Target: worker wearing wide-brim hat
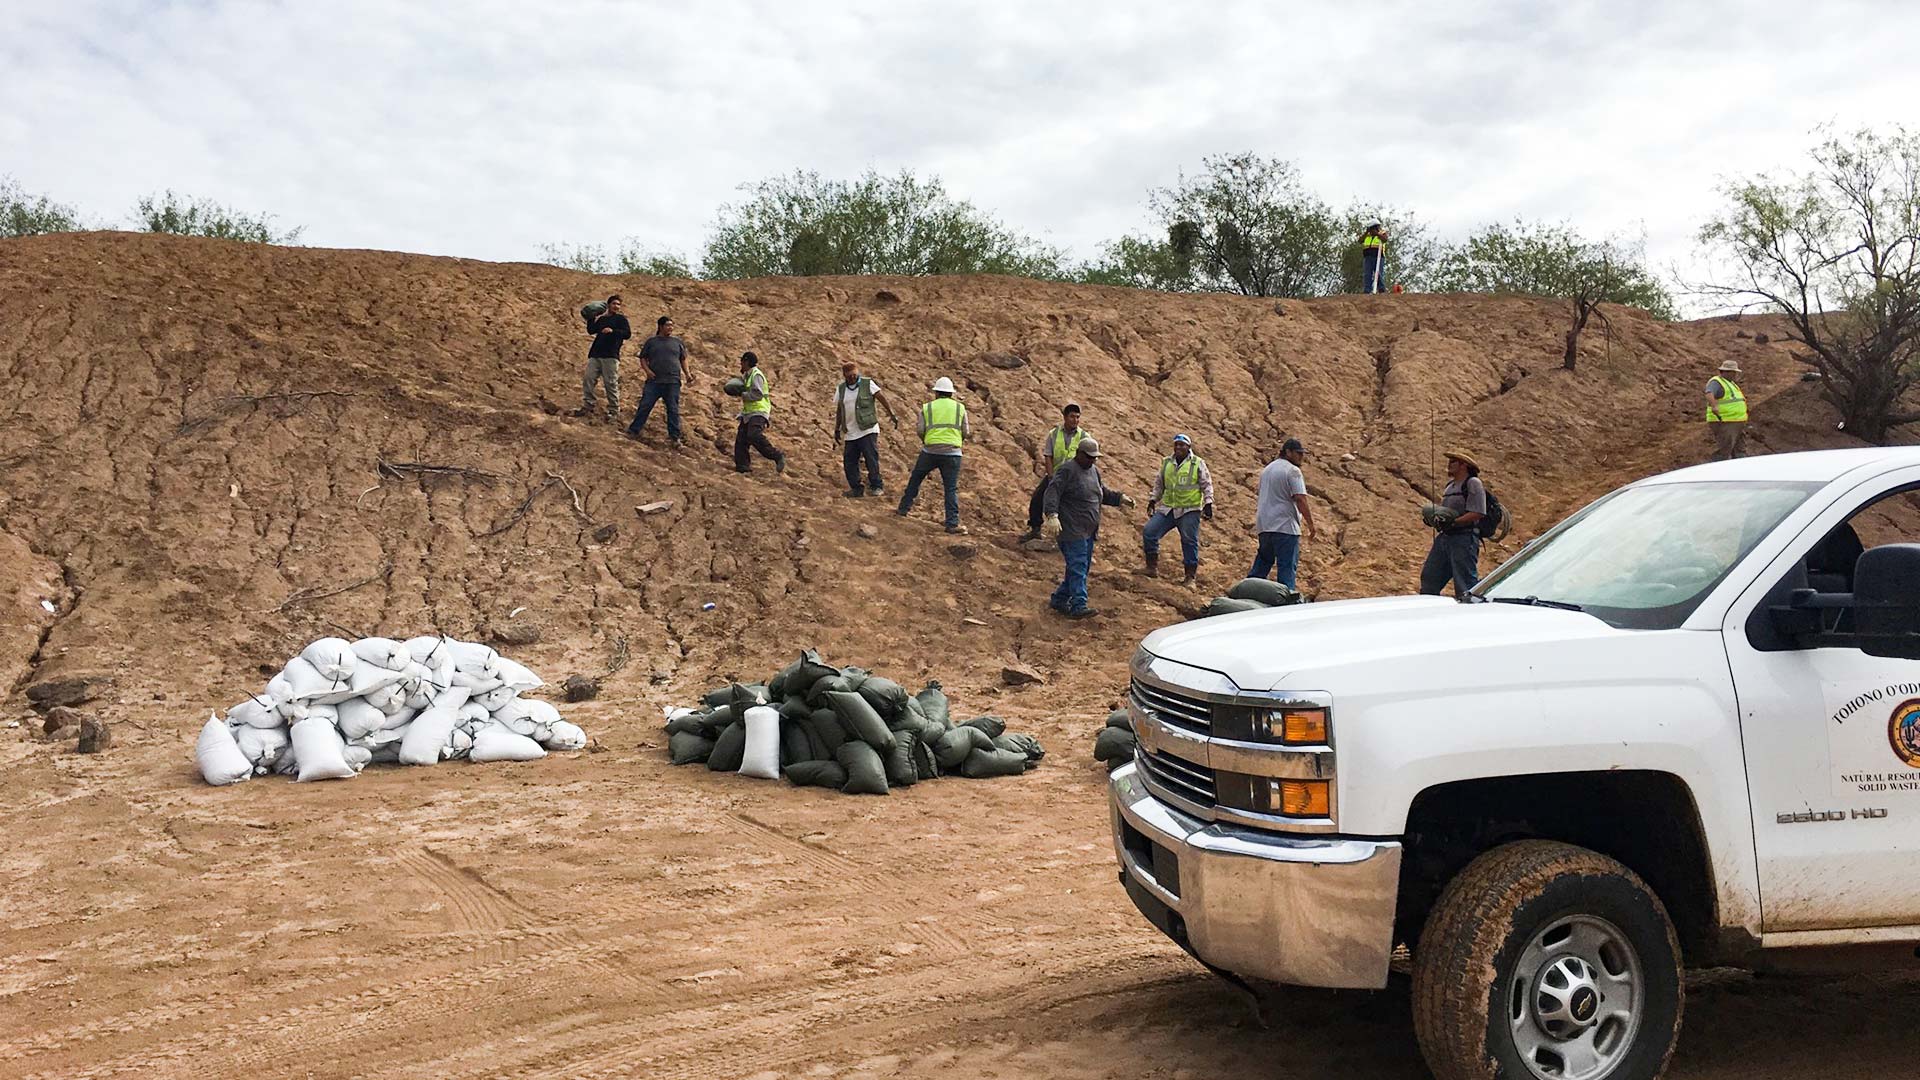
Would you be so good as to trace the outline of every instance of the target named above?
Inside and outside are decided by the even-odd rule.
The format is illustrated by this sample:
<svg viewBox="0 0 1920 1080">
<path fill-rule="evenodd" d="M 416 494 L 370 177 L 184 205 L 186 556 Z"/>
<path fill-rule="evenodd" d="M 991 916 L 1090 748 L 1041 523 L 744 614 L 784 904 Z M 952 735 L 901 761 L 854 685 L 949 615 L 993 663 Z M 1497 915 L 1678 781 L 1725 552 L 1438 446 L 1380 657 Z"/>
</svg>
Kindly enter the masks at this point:
<svg viewBox="0 0 1920 1080">
<path fill-rule="evenodd" d="M 1747 430 L 1748 408 L 1746 397 L 1732 377 L 1742 374 L 1739 362 L 1729 359 L 1720 364 L 1716 374 L 1706 386 L 1707 405 L 1706 419 L 1714 435 L 1716 460 L 1731 460 L 1737 458 Z"/>
<path fill-rule="evenodd" d="M 1449 482 L 1443 491 L 1440 503 L 1423 516 L 1436 533 L 1421 572 L 1420 587 L 1421 594 L 1440 595 L 1449 581 L 1453 584 L 1456 599 L 1465 602 L 1479 579 L 1478 566 L 1480 538 L 1477 526 L 1488 511 L 1488 499 L 1485 487 L 1479 478 L 1480 465 L 1468 451 L 1454 449 L 1446 452 Z"/>
<path fill-rule="evenodd" d="M 918 429 L 922 442 L 922 448 L 908 479 L 897 512 L 902 517 L 909 515 L 926 475 L 936 470 L 940 472 L 944 490 L 944 514 L 946 531 L 951 534 L 964 533 L 959 517 L 958 486 L 964 442 L 971 436 L 966 407 L 956 399 L 952 379 L 943 376 L 930 385 L 935 397 L 921 407 Z"/>
</svg>

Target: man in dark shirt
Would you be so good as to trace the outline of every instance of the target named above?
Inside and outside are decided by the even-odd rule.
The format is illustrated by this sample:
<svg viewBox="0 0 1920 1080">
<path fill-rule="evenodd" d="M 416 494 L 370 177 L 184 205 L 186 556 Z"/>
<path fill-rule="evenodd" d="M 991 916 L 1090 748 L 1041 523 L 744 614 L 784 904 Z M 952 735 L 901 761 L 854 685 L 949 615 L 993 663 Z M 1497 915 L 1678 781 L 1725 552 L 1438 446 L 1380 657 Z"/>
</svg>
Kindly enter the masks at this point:
<svg viewBox="0 0 1920 1080">
<path fill-rule="evenodd" d="M 684 446 L 680 409 L 681 387 L 688 370 L 686 348 L 682 339 L 674 335 L 675 325 L 669 316 L 660 316 L 656 323 L 656 333 L 640 346 L 639 356 L 647 374 L 638 408 L 627 433 L 630 438 L 638 438 L 657 401 L 665 405 L 667 432 L 670 443 L 675 449 Z"/>
<path fill-rule="evenodd" d="M 1465 451 L 1451 450 L 1446 453 L 1449 480 L 1436 513 L 1432 515 L 1436 534 L 1420 575 L 1420 593 L 1439 596 L 1450 581 L 1453 585 L 1456 600 L 1468 603 L 1471 590 L 1479 583 L 1478 562 L 1480 547 L 1479 524 L 1488 511 L 1488 498 L 1477 461 Z"/>
<path fill-rule="evenodd" d="M 623 343 L 631 336 L 630 325 L 623 311 L 623 300 L 616 294 L 607 298 L 605 311 L 589 323 L 589 332 L 593 337 L 588 356 L 583 382 L 583 404 L 575 416 L 590 416 L 596 407 L 596 382 L 605 382 L 607 422 L 618 423 L 619 357 Z"/>
</svg>

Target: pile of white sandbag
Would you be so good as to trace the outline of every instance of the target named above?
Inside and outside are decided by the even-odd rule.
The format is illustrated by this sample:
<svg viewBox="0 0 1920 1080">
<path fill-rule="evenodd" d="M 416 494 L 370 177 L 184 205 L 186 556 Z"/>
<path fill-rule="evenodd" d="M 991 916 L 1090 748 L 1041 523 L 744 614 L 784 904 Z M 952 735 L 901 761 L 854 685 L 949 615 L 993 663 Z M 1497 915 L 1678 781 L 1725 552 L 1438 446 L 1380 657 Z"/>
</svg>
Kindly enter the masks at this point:
<svg viewBox="0 0 1920 1080">
<path fill-rule="evenodd" d="M 304 781 L 353 777 L 369 763 L 431 765 L 452 757 L 479 762 L 533 760 L 552 750 L 581 750 L 588 742 L 581 728 L 563 719 L 552 703 L 519 696 L 544 684 L 537 674 L 486 646 L 434 635 L 407 640 L 322 638 L 309 645 L 256 695 L 209 719 L 199 734 L 195 759 L 208 784 L 225 785 L 274 772 Z"/>
</svg>

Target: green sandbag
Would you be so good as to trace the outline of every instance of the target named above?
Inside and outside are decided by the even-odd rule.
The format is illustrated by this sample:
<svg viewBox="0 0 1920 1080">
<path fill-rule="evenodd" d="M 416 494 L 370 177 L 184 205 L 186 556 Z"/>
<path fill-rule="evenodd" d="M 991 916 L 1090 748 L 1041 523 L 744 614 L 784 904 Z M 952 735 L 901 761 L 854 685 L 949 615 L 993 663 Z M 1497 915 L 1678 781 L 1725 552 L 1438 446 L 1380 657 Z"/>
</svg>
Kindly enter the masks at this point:
<svg viewBox="0 0 1920 1080">
<path fill-rule="evenodd" d="M 606 300 L 589 302 L 580 309 L 580 313 L 583 319 L 588 325 L 590 329 L 593 321 L 605 313 L 608 306 Z"/>
<path fill-rule="evenodd" d="M 834 760 L 802 761 L 786 767 L 783 771 L 787 779 L 796 786 L 813 786 L 838 789 L 847 783 L 847 771 Z"/>
<path fill-rule="evenodd" d="M 986 732 L 990 739 L 999 737 L 1005 733 L 1006 725 L 1003 719 L 990 715 L 976 718 L 965 722 L 964 726 L 975 728 Z"/>
<path fill-rule="evenodd" d="M 745 380 L 743 376 L 734 376 L 725 381 L 722 388 L 724 393 L 732 397 L 739 397 L 744 394 Z"/>
<path fill-rule="evenodd" d="M 1036 738 L 1024 734 L 1008 733 L 993 739 L 994 748 L 1022 753 L 1030 762 L 1038 763 L 1045 755 L 1045 751 Z"/>
<path fill-rule="evenodd" d="M 692 732 L 681 732 L 670 735 L 669 742 L 670 762 L 675 765 L 681 765 L 704 762 L 708 760 L 715 746 L 714 740 L 706 738 Z"/>
<path fill-rule="evenodd" d="M 711 754 L 707 759 L 708 769 L 715 771 L 737 771 L 743 762 L 746 739 L 746 723 L 737 722 L 728 726 L 714 742 Z"/>
<path fill-rule="evenodd" d="M 1132 760 L 1136 744 L 1136 738 L 1130 730 L 1113 727 L 1105 727 L 1097 734 L 1093 748 L 1093 757 L 1097 760 L 1106 763 L 1113 768 Z"/>
<path fill-rule="evenodd" d="M 1233 585 L 1226 593 L 1228 598 L 1254 601 L 1262 606 L 1271 607 L 1288 606 L 1299 602 L 1299 593 L 1278 581 L 1261 578 L 1245 578 Z"/>
<path fill-rule="evenodd" d="M 1133 726 L 1130 710 L 1124 708 L 1115 710 L 1109 714 L 1105 726 L 1109 728 L 1114 728 L 1132 732 Z"/>
<path fill-rule="evenodd" d="M 826 694 L 828 704 L 838 716 L 848 733 L 878 751 L 886 751 L 894 748 L 895 736 L 871 705 L 857 693 L 836 692 Z"/>
<path fill-rule="evenodd" d="M 696 712 L 679 716 L 667 722 L 664 729 L 670 736 L 683 733 L 704 734 L 709 722 L 709 714 Z"/>
<path fill-rule="evenodd" d="M 732 697 L 730 704 L 735 717 L 744 718 L 747 709 L 769 702 L 765 686 L 757 684 L 736 684 L 730 687 Z"/>
<path fill-rule="evenodd" d="M 816 708 L 811 715 L 811 729 L 824 745 L 828 757 L 832 757 L 849 736 L 845 727 L 833 710 L 825 708 Z"/>
<path fill-rule="evenodd" d="M 810 717 L 813 710 L 807 704 L 803 696 L 797 695 L 790 695 L 783 700 L 778 710 L 783 719 L 799 722 Z"/>
<path fill-rule="evenodd" d="M 914 697 L 921 710 L 927 717 L 940 723 L 944 729 L 952 726 L 951 722 L 949 701 L 940 684 L 937 680 L 929 683 L 927 687 Z"/>
<path fill-rule="evenodd" d="M 915 739 L 912 743 L 912 756 L 917 778 L 924 780 L 940 777 L 940 771 L 931 745 L 923 739 Z"/>
<path fill-rule="evenodd" d="M 879 753 L 872 747 L 861 741 L 849 741 L 842 745 L 836 755 L 837 763 L 846 770 L 847 779 L 840 789 L 843 793 L 886 795 L 888 791 L 885 766 Z"/>
<path fill-rule="evenodd" d="M 904 688 L 894 681 L 878 676 L 871 676 L 863 681 L 856 691 L 886 720 L 891 721 L 899 715 L 909 698 Z"/>
<path fill-rule="evenodd" d="M 721 706 L 699 715 L 700 721 L 699 734 L 708 739 L 716 739 L 723 730 L 737 719 L 731 706 Z"/>
<path fill-rule="evenodd" d="M 1255 601 L 1222 596 L 1213 598 L 1202 610 L 1200 618 L 1265 609 L 1265 605 Z"/>
<path fill-rule="evenodd" d="M 783 718 L 780 723 L 781 764 L 786 765 L 814 759 L 813 751 L 808 737 L 801 724 L 793 720 Z"/>
<path fill-rule="evenodd" d="M 732 684 L 710 690 L 703 696 L 703 704 L 710 708 L 715 708 L 731 704 L 732 698 Z"/>
<path fill-rule="evenodd" d="M 977 750 L 994 750 L 992 739 L 981 729 L 965 725 L 961 725 L 944 734 L 935 747 L 936 762 L 942 770 L 949 772 L 958 770 L 970 754 Z"/>
<path fill-rule="evenodd" d="M 992 749 L 974 751 L 967 756 L 960 769 L 963 776 L 970 778 L 984 778 L 1020 775 L 1026 771 L 1029 763 L 1027 757 L 1019 751 Z"/>
<path fill-rule="evenodd" d="M 851 692 L 852 688 L 843 675 L 836 674 L 822 678 L 814 682 L 805 695 L 808 704 L 817 709 L 825 706 L 825 694 L 832 692 Z"/>
<path fill-rule="evenodd" d="M 896 733 L 894 746 L 882 756 L 887 780 L 890 787 L 907 787 L 918 781 L 919 775 L 914 758 L 915 748 L 921 745 L 918 732 L 903 730 Z"/>
<path fill-rule="evenodd" d="M 809 649 L 802 652 L 798 658 L 779 673 L 768 685 L 770 698 L 777 700 L 797 695 L 804 695 L 819 678 L 838 674 L 837 670 L 821 661 L 817 651 Z"/>
</svg>

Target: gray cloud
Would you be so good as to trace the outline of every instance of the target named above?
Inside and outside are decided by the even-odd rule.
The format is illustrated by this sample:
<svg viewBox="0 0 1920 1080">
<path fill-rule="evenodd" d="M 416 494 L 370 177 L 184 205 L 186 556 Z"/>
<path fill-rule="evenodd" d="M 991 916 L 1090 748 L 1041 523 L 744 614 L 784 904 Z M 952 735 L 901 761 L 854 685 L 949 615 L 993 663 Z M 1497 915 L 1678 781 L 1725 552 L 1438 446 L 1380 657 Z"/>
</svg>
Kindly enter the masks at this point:
<svg viewBox="0 0 1920 1080">
<path fill-rule="evenodd" d="M 799 168 L 846 176 L 868 167 L 927 171 L 1012 226 L 1091 257 L 1101 242 L 1143 227 L 1144 194 L 1210 154 L 1246 149 L 1296 160 L 1312 187 L 1336 206 L 1360 199 L 1411 207 L 1446 232 L 1519 215 L 1572 221 L 1593 234 L 1645 230 L 1657 261 L 1684 259 L 1719 177 L 1795 163 L 1817 123 L 1887 124 L 1908 114 L 1920 80 L 1887 43 L 1920 40 L 1920 7 L 1831 2 L 1811 21 L 1805 5 L 1769 0 L 1706 3 L 1194 4 L 1183 10 L 1143 2 L 790 4 L 741 0 L 696 5 L 558 0 L 542 4 L 399 5 L 360 0 L 305 5 L 92 0 L 21 14 L 0 55 L 0 172 L 101 217 L 120 219 L 142 193 L 170 186 L 306 226 L 304 242 L 522 260 L 553 240 L 611 243 L 626 235 L 693 254 L 720 204 L 738 197 L 738 185 Z"/>
</svg>

